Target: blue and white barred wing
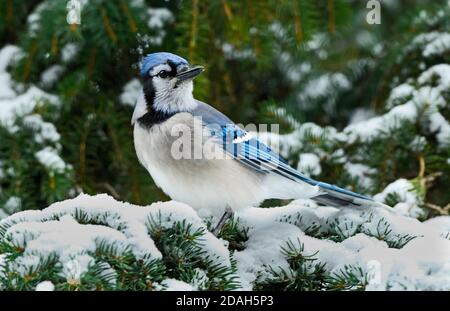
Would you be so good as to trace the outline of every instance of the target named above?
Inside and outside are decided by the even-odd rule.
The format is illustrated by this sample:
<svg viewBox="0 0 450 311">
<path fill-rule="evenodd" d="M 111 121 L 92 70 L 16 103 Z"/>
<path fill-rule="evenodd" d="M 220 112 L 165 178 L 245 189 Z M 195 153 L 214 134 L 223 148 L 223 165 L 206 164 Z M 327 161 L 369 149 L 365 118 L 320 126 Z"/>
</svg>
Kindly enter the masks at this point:
<svg viewBox="0 0 450 311">
<path fill-rule="evenodd" d="M 246 165 L 254 169 L 264 173 L 270 173 L 279 175 L 297 182 L 303 182 L 319 188 L 321 194 L 311 199 L 321 203 L 334 206 L 359 206 L 373 201 L 368 197 L 353 192 L 330 184 L 314 180 L 306 176 L 293 168 L 280 156 L 263 143 L 257 139 L 252 137 L 246 132 L 234 125 L 223 126 L 221 134 L 225 150 L 237 160 Z"/>
<path fill-rule="evenodd" d="M 293 168 L 277 153 L 256 138 L 252 137 L 249 133 L 240 128 L 224 115 L 210 106 L 200 102 L 202 104 L 193 114 L 202 117 L 203 122 L 210 130 L 211 136 L 216 137 L 218 143 L 221 143 L 224 150 L 234 159 L 252 169 L 264 174 L 276 174 L 297 182 L 303 182 L 313 186 L 318 186 L 320 194 L 312 199 L 320 203 L 338 207 L 345 206 L 378 205 L 370 198 L 330 184 L 314 180 L 299 172 Z"/>
</svg>

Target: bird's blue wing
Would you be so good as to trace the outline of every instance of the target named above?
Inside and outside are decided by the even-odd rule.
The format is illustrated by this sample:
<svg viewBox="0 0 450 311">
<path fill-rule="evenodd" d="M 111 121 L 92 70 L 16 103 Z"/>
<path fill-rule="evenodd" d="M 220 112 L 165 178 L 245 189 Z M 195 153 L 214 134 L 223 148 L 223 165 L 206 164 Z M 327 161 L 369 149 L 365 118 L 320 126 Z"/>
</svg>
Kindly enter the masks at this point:
<svg viewBox="0 0 450 311">
<path fill-rule="evenodd" d="M 203 122 L 210 130 L 211 136 L 216 137 L 221 144 L 224 150 L 235 159 L 252 169 L 264 174 L 277 174 L 286 178 L 299 182 L 304 182 L 310 185 L 318 187 L 323 193 L 312 199 L 322 203 L 334 206 L 355 205 L 362 205 L 356 202 L 366 201 L 373 202 L 371 198 L 350 191 L 330 184 L 314 180 L 299 172 L 290 166 L 287 161 L 256 138 L 252 137 L 249 133 L 235 125 L 230 119 L 212 107 L 203 103 L 199 102 L 199 106 L 192 114 L 201 117 Z"/>
<path fill-rule="evenodd" d="M 261 172 L 268 173 L 274 173 L 293 180 L 300 180 L 310 184 L 314 184 L 314 181 L 294 169 L 288 164 L 286 160 L 276 153 L 263 143 L 257 139 L 253 137 L 247 132 L 232 124 L 221 126 L 220 131 L 213 131 L 212 135 L 220 136 L 220 138 L 224 150 L 234 158 L 239 161 L 256 169 Z"/>
</svg>

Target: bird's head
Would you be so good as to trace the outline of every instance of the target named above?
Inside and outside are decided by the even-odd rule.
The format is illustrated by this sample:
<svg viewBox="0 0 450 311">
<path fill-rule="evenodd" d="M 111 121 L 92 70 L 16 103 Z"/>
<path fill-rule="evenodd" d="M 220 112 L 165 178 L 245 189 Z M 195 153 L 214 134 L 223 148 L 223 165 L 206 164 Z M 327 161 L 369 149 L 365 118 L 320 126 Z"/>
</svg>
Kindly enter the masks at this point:
<svg viewBox="0 0 450 311">
<path fill-rule="evenodd" d="M 193 79 L 203 71 L 203 67 L 199 66 L 192 66 L 183 58 L 174 54 L 166 52 L 160 52 L 147 55 L 142 61 L 140 73 L 143 80 L 143 91 L 147 109 L 152 109 L 158 112 L 167 113 L 174 113 L 191 109 L 196 105 L 192 94 L 193 88 Z"/>
</svg>

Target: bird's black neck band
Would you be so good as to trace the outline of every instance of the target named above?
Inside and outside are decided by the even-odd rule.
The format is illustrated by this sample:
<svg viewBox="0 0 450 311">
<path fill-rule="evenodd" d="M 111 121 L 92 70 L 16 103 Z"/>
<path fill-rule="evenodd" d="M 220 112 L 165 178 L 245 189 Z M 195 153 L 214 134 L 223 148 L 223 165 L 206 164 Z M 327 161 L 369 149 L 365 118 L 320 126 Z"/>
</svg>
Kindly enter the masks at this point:
<svg viewBox="0 0 450 311">
<path fill-rule="evenodd" d="M 151 78 L 149 78 L 144 81 L 143 91 L 144 89 L 144 95 L 147 107 L 147 112 L 138 119 L 139 124 L 145 128 L 150 129 L 153 125 L 161 123 L 165 121 L 174 115 L 174 113 L 170 113 L 158 111 L 154 108 L 155 91 L 153 85 Z"/>
<path fill-rule="evenodd" d="M 143 127 L 149 129 L 155 125 L 163 122 L 167 120 L 175 114 L 171 114 L 163 112 L 157 111 L 152 108 L 152 109 L 146 112 L 143 116 L 138 119 L 139 124 Z"/>
</svg>

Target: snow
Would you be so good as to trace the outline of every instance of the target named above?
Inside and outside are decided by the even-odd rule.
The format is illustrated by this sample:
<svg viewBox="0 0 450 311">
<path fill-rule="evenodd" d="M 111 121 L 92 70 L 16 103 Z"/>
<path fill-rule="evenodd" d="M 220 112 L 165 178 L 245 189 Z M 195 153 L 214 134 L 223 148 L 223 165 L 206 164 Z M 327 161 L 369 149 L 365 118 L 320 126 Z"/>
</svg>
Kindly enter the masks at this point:
<svg viewBox="0 0 450 311">
<path fill-rule="evenodd" d="M 358 180 L 359 184 L 366 188 L 370 188 L 372 185 L 373 180 L 369 177 L 371 173 L 372 174 L 373 174 L 377 171 L 375 169 L 363 164 L 359 163 L 346 162 L 344 165 L 345 170 L 348 172 L 351 177 L 359 179 Z"/>
<path fill-rule="evenodd" d="M 49 3 L 45 2 L 41 2 L 43 3 L 38 4 L 30 15 L 29 14 L 27 20 L 29 28 L 29 31 L 31 35 L 35 35 L 39 29 L 40 27 L 40 21 L 41 15 L 40 17 L 41 12 L 47 8 Z"/>
<path fill-rule="evenodd" d="M 265 268 L 266 265 L 274 265 L 281 268 L 286 268 L 288 264 L 284 259 L 280 251 L 281 248 L 286 240 L 290 238 L 295 238 L 303 233 L 297 227 L 287 224 L 280 223 L 278 224 L 273 224 L 258 228 L 252 228 L 251 234 L 246 246 L 245 250 L 235 253 L 233 257 L 237 260 L 238 270 L 243 288 L 251 288 L 252 281 L 253 283 L 259 274 L 262 277 L 269 277 L 269 273 Z"/>
<path fill-rule="evenodd" d="M 3 167 L 3 163 L 0 159 L 0 179 L 1 179 L 5 177 L 5 173 Z M 0 193 L 1 191 L 1 186 L 0 188 Z"/>
<path fill-rule="evenodd" d="M 420 75 L 417 81 L 422 85 L 432 85 L 431 89 L 432 89 L 434 93 L 442 95 L 450 89 L 450 65 L 446 64 L 439 64 L 434 66 L 433 66 Z M 429 115 L 429 130 L 436 135 L 440 148 L 447 148 L 450 144 L 450 124 L 437 109 L 431 109 Z M 445 107 L 446 103 L 438 100 L 439 107 Z M 436 99 L 437 95 L 434 96 Z"/>
<path fill-rule="evenodd" d="M 55 288 L 52 282 L 48 281 L 43 281 L 37 285 L 35 290 L 38 291 L 54 291 Z"/>
<path fill-rule="evenodd" d="M 310 153 L 301 153 L 299 157 L 299 161 L 298 163 L 297 170 L 304 173 L 309 176 L 314 175 L 318 175 L 320 174 L 322 170 L 320 164 L 320 159 L 316 154 Z"/>
<path fill-rule="evenodd" d="M 417 196 L 413 191 L 414 187 L 411 182 L 405 179 L 399 179 L 394 182 L 390 184 L 380 193 L 374 196 L 374 199 L 381 202 L 385 202 L 387 196 L 392 193 L 397 193 L 400 197 L 403 202 L 411 204 L 416 204 L 420 203 L 420 202 Z"/>
<path fill-rule="evenodd" d="M 238 264 L 239 274 L 243 280 L 243 284 L 251 284 L 255 279 L 257 275 L 264 277 L 264 264 L 274 264 L 282 268 L 286 267 L 286 263 L 277 251 L 282 243 L 289 239 L 303 243 L 304 247 L 304 255 L 310 255 L 316 253 L 319 261 L 323 263 L 329 273 L 338 272 L 347 265 L 356 265 L 365 270 L 375 262 L 381 269 L 381 275 L 380 282 L 371 284 L 368 289 L 384 290 L 389 289 L 401 283 L 407 278 L 406 289 L 450 289 L 450 274 L 448 274 L 448 266 L 450 262 L 450 241 L 440 238 L 439 231 L 416 220 L 374 209 L 368 210 L 337 210 L 328 208 L 325 214 L 323 208 L 297 201 L 287 206 L 268 209 L 249 208 L 238 216 L 246 225 L 250 226 L 249 239 L 245 250 L 235 253 Z M 348 230 L 348 238 L 341 243 L 315 238 L 304 234 L 299 224 L 295 222 L 278 224 L 280 214 L 290 215 L 291 219 L 298 219 L 298 215 L 307 215 L 302 224 L 315 220 L 323 230 L 330 230 L 333 219 L 350 225 L 353 221 L 352 230 Z M 385 217 L 391 225 L 392 231 L 391 236 L 407 232 L 418 236 L 400 249 L 389 248 L 386 242 L 373 237 L 379 227 L 381 216 Z M 357 226 L 362 226 L 363 233 L 355 234 Z M 437 283 L 433 284 L 434 279 Z"/>
<path fill-rule="evenodd" d="M 0 51 L 0 82 L 4 82 L 0 87 L 0 125 L 4 127 L 12 134 L 25 128 L 32 129 L 35 142 L 42 145 L 42 149 L 35 154 L 39 162 L 53 171 L 62 172 L 68 167 L 58 154 L 60 135 L 53 123 L 44 121 L 41 115 L 34 113 L 36 109 L 44 104 L 48 104 L 57 107 L 61 105 L 60 99 L 56 96 L 43 91 L 36 86 L 32 85 L 18 95 L 15 89 L 21 89 L 22 85 L 16 85 L 12 80 L 10 75 L 6 70 L 9 65 L 18 59 L 22 54 L 21 50 L 17 47 L 9 45 L 4 47 Z M 43 77 L 43 81 L 49 82 L 49 75 L 56 75 L 55 70 L 56 66 Z M 16 121 L 18 117 L 23 119 L 23 128 L 19 127 Z"/>
<path fill-rule="evenodd" d="M 423 210 L 418 206 L 423 203 L 421 199 L 418 195 L 414 190 L 414 186 L 409 180 L 403 179 L 398 179 L 387 186 L 381 193 L 377 194 L 373 197 L 377 201 L 382 202 L 386 202 L 387 197 L 391 194 L 391 195 L 395 194 L 396 198 L 400 200 L 393 208 L 400 214 L 406 216 L 417 218 L 423 216 Z"/>
<path fill-rule="evenodd" d="M 273 32 L 275 36 L 281 39 L 282 38 L 286 35 L 286 30 L 285 30 L 280 22 L 274 22 L 270 24 L 269 29 Z"/>
<path fill-rule="evenodd" d="M 443 53 L 449 50 L 450 50 L 450 34 L 446 33 L 442 33 L 437 37 L 435 39 L 428 43 L 423 51 L 423 56 L 425 57 L 429 57 L 442 54 Z"/>
<path fill-rule="evenodd" d="M 51 87 L 59 78 L 64 71 L 64 67 L 60 65 L 52 65 L 52 66 L 43 71 L 41 75 L 41 84 L 46 87 Z"/>
<path fill-rule="evenodd" d="M 139 80 L 135 78 L 126 83 L 119 98 L 121 103 L 128 106 L 134 107 L 142 89 L 142 85 L 140 81 Z"/>
<path fill-rule="evenodd" d="M 6 71 L 7 67 L 19 59 L 23 54 L 19 48 L 15 46 L 11 45 L 5 45 L 0 51 L 0 115 L 2 110 L 2 103 L 4 99 L 12 98 L 16 96 L 16 92 L 13 87 L 12 80 L 10 74 Z"/>
<path fill-rule="evenodd" d="M 350 121 L 349 123 L 351 124 L 361 122 L 369 119 L 375 116 L 375 112 L 373 110 L 364 108 L 359 108 L 355 109 L 351 116 Z"/>
<path fill-rule="evenodd" d="M 404 83 L 392 89 L 389 97 L 387 101 L 387 108 L 392 108 L 397 100 L 405 98 L 411 96 L 415 88 L 409 84 L 405 83 Z"/>
<path fill-rule="evenodd" d="M 364 109 L 356 110 L 349 124 L 341 132 L 331 126 L 321 127 L 313 123 L 301 123 L 295 122 L 291 124 L 294 129 L 292 133 L 280 135 L 275 133 L 258 133 L 259 138 L 285 157 L 295 152 L 308 153 L 312 152 L 321 158 L 331 156 L 326 154 L 319 148 L 304 143 L 308 136 L 318 137 L 325 142 L 331 142 L 343 144 L 352 144 L 358 139 L 364 142 L 370 142 L 380 135 L 380 131 L 395 130 L 403 126 L 402 121 L 409 121 L 424 124 L 436 138 L 440 148 L 447 148 L 450 144 L 450 123 L 445 118 L 441 111 L 448 105 L 444 97 L 450 86 L 450 64 L 439 64 L 431 67 L 422 73 L 417 79 L 417 84 L 410 81 L 400 84 L 392 90 L 387 101 L 388 112 L 374 116 L 373 111 Z M 308 105 L 308 97 L 324 96 L 332 84 L 333 76 L 338 86 L 345 88 L 350 86 L 343 75 L 339 74 L 324 76 L 309 82 L 310 86 L 305 88 L 299 95 L 299 105 Z M 347 172 L 354 177 L 363 177 L 362 167 L 355 167 L 350 163 L 345 165 Z M 426 143 L 426 137 L 417 137 L 411 144 L 411 150 L 421 149 Z M 343 156 L 338 160 L 346 163 L 351 161 Z M 369 186 L 370 180 L 364 177 L 365 186 Z M 303 171 L 303 166 L 300 162 L 299 167 Z M 273 111 L 277 115 L 281 110 Z M 371 170 L 367 168 L 367 174 Z"/>
<path fill-rule="evenodd" d="M 414 38 L 412 42 L 412 47 L 420 47 L 422 51 L 422 55 L 427 58 L 442 54 L 449 50 L 450 50 L 450 33 L 443 33 L 436 31 L 427 33 L 421 34 Z"/>
<path fill-rule="evenodd" d="M 36 158 L 39 162 L 50 170 L 59 173 L 63 173 L 64 171 L 67 167 L 66 163 L 64 162 L 58 154 L 58 153 L 59 152 L 52 147 L 48 146 L 35 153 Z"/>
<path fill-rule="evenodd" d="M 171 11 L 170 11 L 166 8 L 149 8 L 147 12 L 150 17 L 147 24 L 151 28 L 161 28 L 163 27 L 165 22 L 173 20 L 173 15 Z"/>
<path fill-rule="evenodd" d="M 5 45 L 0 51 L 0 72 L 5 72 L 8 66 L 12 62 L 19 57 L 21 57 L 21 51 L 17 46 L 11 45 Z"/>
<path fill-rule="evenodd" d="M 415 138 L 411 141 L 410 145 L 411 151 L 419 153 L 423 151 L 427 143 L 427 141 L 425 137 L 423 136 L 415 136 Z"/>
<path fill-rule="evenodd" d="M 438 84 L 434 87 L 440 92 L 448 91 L 450 87 L 450 65 L 446 64 L 440 64 L 433 66 L 428 69 L 419 76 L 418 81 L 421 85 L 429 83 L 436 83 Z M 437 81 L 433 81 L 433 78 L 437 78 Z"/>
<path fill-rule="evenodd" d="M 435 133 L 440 147 L 445 148 L 450 146 L 450 123 L 443 117 L 441 113 L 437 112 L 430 114 L 430 121 L 429 128 L 431 132 Z"/>
<path fill-rule="evenodd" d="M 45 258 L 53 254 L 58 256 L 63 267 L 63 274 L 69 282 L 78 282 L 81 276 L 93 262 L 93 258 L 85 253 L 89 251 L 94 252 L 100 243 L 114 243 L 114 246 L 124 248 L 126 244 L 126 237 L 119 232 L 111 228 L 105 226 L 87 225 L 78 224 L 71 215 L 64 215 L 58 221 L 36 222 L 30 221 L 17 224 L 8 230 L 6 234 L 11 239 L 16 247 L 26 248 L 24 255 L 14 262 L 17 271 L 23 275 L 29 271 L 25 267 L 34 266 L 35 258 L 43 257 Z"/>
<path fill-rule="evenodd" d="M 329 126 L 321 127 L 312 122 L 307 122 L 302 124 L 292 123 L 295 130 L 288 134 L 280 135 L 276 133 L 266 132 L 258 132 L 258 137 L 262 142 L 266 143 L 276 151 L 286 158 L 291 154 L 293 150 L 298 150 L 306 147 L 304 143 L 306 137 L 312 136 L 318 138 L 325 138 L 330 141 L 334 140 L 340 142 L 345 143 L 348 139 L 347 135 L 341 132 L 338 132 L 336 128 Z M 320 148 L 316 150 L 314 150 L 318 156 L 322 156 Z"/>
<path fill-rule="evenodd" d="M 60 140 L 60 135 L 57 131 L 55 126 L 51 123 L 43 121 L 42 116 L 38 114 L 32 114 L 23 118 L 24 124 L 32 129 L 34 133 L 34 138 L 36 142 L 41 143 L 47 141 L 56 142 Z"/>
<path fill-rule="evenodd" d="M 14 121 L 17 116 L 23 116 L 32 112 L 35 107 L 41 104 L 45 101 L 55 105 L 59 105 L 59 99 L 55 96 L 47 93 L 41 90 L 34 86 L 31 86 L 26 92 L 12 99 L 4 100 L 0 99 L 0 124 L 9 128 L 11 132 L 15 132 L 15 128 L 13 125 Z"/>
<path fill-rule="evenodd" d="M 163 40 L 166 35 L 166 31 L 164 28 L 165 24 L 173 21 L 174 17 L 171 11 L 166 8 L 150 8 L 146 10 L 149 17 L 147 24 L 149 27 L 155 30 L 153 36 L 145 35 L 145 40 L 148 44 L 157 45 L 161 45 Z"/>
<path fill-rule="evenodd" d="M 309 62 L 304 62 L 298 65 L 296 64 L 289 64 L 291 63 L 286 64 L 282 63 L 281 64 L 286 72 L 286 76 L 288 77 L 289 81 L 293 83 L 293 84 L 297 84 L 301 81 L 304 76 L 310 72 L 311 72 L 312 66 Z"/>
<path fill-rule="evenodd" d="M 448 232 L 450 232 L 450 216 L 440 216 L 442 217 L 437 217 L 431 218 L 423 222 L 426 226 L 429 226 L 429 228 L 433 228 L 443 233 Z"/>
<path fill-rule="evenodd" d="M 414 121 L 419 116 L 421 109 L 435 110 L 446 105 L 445 100 L 437 89 L 428 86 L 424 86 L 419 89 L 412 92 L 412 98 L 405 103 L 394 107 L 384 115 L 375 117 L 365 121 L 348 125 L 344 130 L 344 133 L 348 135 L 351 142 L 359 138 L 366 141 L 369 141 L 378 136 L 379 132 L 386 129 L 397 129 L 402 125 L 400 121 L 405 120 Z"/>
<path fill-rule="evenodd" d="M 317 34 L 313 34 L 312 38 L 306 44 L 307 48 L 310 50 L 317 50 L 321 48 L 325 43 L 327 39 L 325 34 L 323 33 L 315 33 Z"/>
<path fill-rule="evenodd" d="M 4 212 L 5 210 L 8 214 L 12 214 L 16 212 L 20 211 L 20 206 L 21 208 L 22 201 L 19 197 L 13 196 L 11 196 L 11 198 L 10 196 L 4 205 L 3 208 Z"/>
<path fill-rule="evenodd" d="M 164 290 L 169 291 L 191 291 L 196 290 L 190 284 L 174 279 L 167 279 L 162 282 L 161 283 L 162 286 L 164 286 Z"/>
<path fill-rule="evenodd" d="M 22 211 L 2 220 L 1 224 L 9 227 L 5 235 L 16 246 L 26 248 L 24 256 L 14 262 L 14 269 L 22 273 L 35 266 L 39 261 L 39 256 L 47 256 L 55 253 L 63 267 L 64 275 L 71 282 L 78 282 L 81 276 L 93 262 L 93 257 L 89 254 L 94 253 L 99 244 L 105 242 L 118 248 L 118 252 L 128 247 L 138 259 L 149 260 L 161 258 L 161 254 L 148 234 L 147 225 L 149 219 L 154 218 L 162 227 L 170 227 L 176 221 L 187 221 L 193 225 L 194 230 L 198 228 L 206 229 L 205 225 L 192 208 L 184 204 L 176 202 L 156 203 L 146 207 L 142 207 L 116 201 L 107 195 L 89 196 L 83 194 L 74 199 L 56 203 L 41 211 Z M 213 263 L 230 266 L 229 253 L 221 241 L 215 238 L 210 232 L 206 232 L 202 239 L 201 247 L 205 254 Z M 89 225 L 79 224 L 75 219 L 81 210 L 85 212 L 88 219 L 94 222 L 99 222 L 107 225 Z"/>
<path fill-rule="evenodd" d="M 21 117 L 30 113 L 39 105 L 45 101 L 53 105 L 59 105 L 59 99 L 55 96 L 47 93 L 34 86 L 29 87 L 24 93 L 17 95 L 14 84 L 12 81 L 11 76 L 6 70 L 9 64 L 14 63 L 19 57 L 23 57 L 20 48 L 10 45 L 3 47 L 0 51 L 0 82 L 2 82 L 0 85 L 0 124 L 7 127 L 10 132 L 15 132 L 17 129 L 14 124 L 16 117 Z"/>
<path fill-rule="evenodd" d="M 74 43 L 69 43 L 62 47 L 61 52 L 61 58 L 64 63 L 68 63 L 72 61 L 80 50 L 80 46 L 78 44 Z"/>
<path fill-rule="evenodd" d="M 255 58 L 255 54 L 253 50 L 251 49 L 239 49 L 237 48 L 233 45 L 229 43 L 223 43 L 221 47 L 223 53 L 225 58 L 228 59 L 237 59 L 237 60 L 241 59 Z"/>
<path fill-rule="evenodd" d="M 195 276 L 192 282 L 191 281 L 191 286 L 195 289 L 200 289 L 198 290 L 206 289 L 207 287 L 208 277 L 205 271 L 199 268 L 197 268 L 194 270 Z"/>
<path fill-rule="evenodd" d="M 237 277 L 242 289 L 251 289 L 254 283 L 269 278 L 271 273 L 269 266 L 276 270 L 288 268 L 288 263 L 281 249 L 289 241 L 295 245 L 303 245 L 302 255 L 314 255 L 318 262 L 323 263 L 326 273 L 331 275 L 349 267 L 358 267 L 370 275 L 367 290 L 411 289 L 422 290 L 450 290 L 450 240 L 441 237 L 450 230 L 450 216 L 437 217 L 423 223 L 387 210 L 383 208 L 341 209 L 320 206 L 309 200 L 297 200 L 286 206 L 273 208 L 248 208 L 238 212 L 239 226 L 248 229 L 248 239 L 243 250 L 230 253 L 222 241 L 206 231 L 200 244 L 203 250 L 220 264 L 230 266 L 230 255 L 235 260 L 237 267 Z M 175 221 L 185 220 L 196 228 L 206 228 L 204 221 L 187 205 L 173 201 L 153 203 L 149 206 L 137 206 L 117 201 L 106 195 L 92 196 L 81 194 L 77 198 L 56 203 L 41 211 L 25 211 L 17 213 L 1 221 L 0 226 L 7 229 L 5 236 L 14 246 L 24 248 L 24 254 L 12 263 L 15 271 L 24 273 L 39 263 L 39 256 L 56 255 L 63 268 L 63 275 L 69 282 L 76 283 L 93 262 L 92 255 L 101 242 L 116 246 L 118 252 L 128 247 L 138 258 L 149 260 L 162 257 L 161 253 L 148 234 L 146 225 L 149 218 L 158 216 L 163 227 L 171 227 Z M 200 290 L 207 277 L 199 268 L 191 285 L 176 279 L 166 279 L 155 287 L 162 290 Z M 410 195 L 405 181 L 398 181 L 379 196 L 384 196 L 391 190 L 403 191 L 406 196 L 405 202 L 417 202 L 416 198 Z M 338 226 L 345 237 L 341 243 L 319 237 L 321 233 L 333 232 Z M 413 237 L 409 242 L 396 248 L 390 247 L 388 242 L 397 240 L 406 233 Z M 85 213 L 84 222 L 97 224 L 81 224 L 76 220 L 81 211 Z M 53 289 L 52 284 L 44 283 L 38 285 L 38 290 Z M 384 238 L 379 237 L 380 232 L 384 232 Z"/>
<path fill-rule="evenodd" d="M 311 100 L 324 97 L 329 99 L 329 104 L 332 103 L 333 97 L 337 90 L 347 90 L 351 88 L 351 83 L 345 75 L 341 73 L 333 73 L 331 74 L 325 74 L 319 77 L 308 82 L 302 91 L 298 95 L 298 100 L 299 104 L 303 107 L 308 107 L 312 104 Z"/>
</svg>

